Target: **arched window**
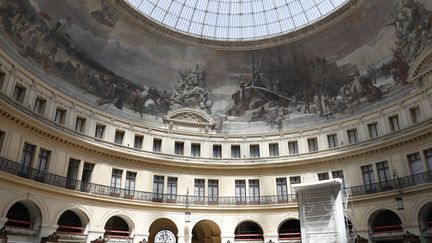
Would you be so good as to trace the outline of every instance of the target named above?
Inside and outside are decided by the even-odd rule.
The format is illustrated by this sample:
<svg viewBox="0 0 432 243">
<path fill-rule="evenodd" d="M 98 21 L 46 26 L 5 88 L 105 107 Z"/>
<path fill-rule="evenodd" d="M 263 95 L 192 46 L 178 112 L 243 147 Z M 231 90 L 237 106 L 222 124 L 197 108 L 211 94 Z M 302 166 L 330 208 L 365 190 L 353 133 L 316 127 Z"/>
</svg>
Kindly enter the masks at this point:
<svg viewBox="0 0 432 243">
<path fill-rule="evenodd" d="M 28 209 L 23 203 L 19 202 L 17 202 L 10 208 L 7 214 L 7 219 L 6 226 L 24 228 L 30 228 L 31 226 L 31 217 Z"/>
<path fill-rule="evenodd" d="M 300 225 L 300 221 L 296 219 L 291 219 L 286 221 L 280 226 L 279 231 L 279 239 L 282 240 L 297 240 L 301 239 L 301 232 Z"/>
<path fill-rule="evenodd" d="M 372 230 L 374 234 L 378 233 L 380 233 L 404 232 L 401 226 L 402 222 L 397 214 L 389 210 L 384 210 L 376 215 L 372 223 Z"/>
<path fill-rule="evenodd" d="M 83 226 L 81 220 L 77 214 L 72 211 L 68 210 L 61 215 L 61 216 L 58 221 L 59 226 L 57 230 L 58 233 L 73 234 L 82 234 L 83 232 Z"/>
<path fill-rule="evenodd" d="M 248 221 L 240 224 L 236 227 L 235 232 L 235 240 L 263 240 L 263 232 L 260 226 L 257 224 L 253 222 Z"/>
<path fill-rule="evenodd" d="M 107 222 L 105 226 L 105 236 L 107 236 L 115 238 L 129 238 L 129 227 L 126 221 L 120 217 L 116 216 L 112 216 Z"/>
</svg>

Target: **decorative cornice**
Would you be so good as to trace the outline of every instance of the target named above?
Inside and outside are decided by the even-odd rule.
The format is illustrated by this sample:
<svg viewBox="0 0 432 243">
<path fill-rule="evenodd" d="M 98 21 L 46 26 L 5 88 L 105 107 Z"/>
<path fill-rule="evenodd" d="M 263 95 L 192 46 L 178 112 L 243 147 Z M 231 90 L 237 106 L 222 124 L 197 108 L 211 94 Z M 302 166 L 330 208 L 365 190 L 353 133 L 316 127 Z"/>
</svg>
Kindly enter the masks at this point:
<svg viewBox="0 0 432 243">
<path fill-rule="evenodd" d="M 320 31 L 330 27 L 341 20 L 361 6 L 367 0 L 350 0 L 330 14 L 317 21 L 302 28 L 282 34 L 256 39 L 234 40 L 222 40 L 206 38 L 198 36 L 194 36 L 190 34 L 182 33 L 178 31 L 154 21 L 143 15 L 143 14 L 123 0 L 108 0 L 113 6 L 125 16 L 145 29 L 155 34 L 177 42 L 192 45 L 203 47 L 203 46 L 217 49 L 230 50 L 249 50 L 266 48 L 276 46 L 293 42 L 314 34 Z"/>
<path fill-rule="evenodd" d="M 277 171 L 303 167 L 308 167 L 346 160 L 384 152 L 407 144 L 426 139 L 432 136 L 432 118 L 404 129 L 369 140 L 336 148 L 295 155 L 281 156 L 273 158 L 245 159 L 215 159 L 191 157 L 184 156 L 180 157 L 173 155 L 150 152 L 115 144 L 83 134 L 58 124 L 28 109 L 0 92 L 0 115 L 4 121 L 9 120 L 37 135 L 45 137 L 51 140 L 91 154 L 110 159 L 117 162 L 144 165 L 149 168 L 161 169 L 169 171 L 184 171 L 188 172 L 195 171 L 201 173 L 223 173 L 227 172 L 241 174 L 272 173 Z"/>
</svg>

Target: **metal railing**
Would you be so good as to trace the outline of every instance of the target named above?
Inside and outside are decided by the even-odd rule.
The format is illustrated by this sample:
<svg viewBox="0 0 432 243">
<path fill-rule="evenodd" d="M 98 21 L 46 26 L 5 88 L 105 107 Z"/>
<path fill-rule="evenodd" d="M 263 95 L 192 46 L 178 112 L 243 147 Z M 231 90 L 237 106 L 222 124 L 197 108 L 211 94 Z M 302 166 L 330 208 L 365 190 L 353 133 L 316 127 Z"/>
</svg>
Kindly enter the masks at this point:
<svg viewBox="0 0 432 243">
<path fill-rule="evenodd" d="M 427 171 L 422 173 L 401 177 L 394 178 L 390 180 L 363 185 L 355 186 L 350 187 L 351 196 L 355 196 L 383 192 L 397 190 L 422 184 L 431 183 L 432 181 L 432 171 Z"/>
<path fill-rule="evenodd" d="M 204 196 L 182 195 L 157 193 L 126 189 L 107 186 L 73 179 L 39 170 L 5 158 L 0 157 L 0 171 L 34 181 L 58 187 L 99 195 L 150 202 L 169 203 L 184 205 L 212 205 L 216 206 L 243 205 L 260 205 L 279 204 L 296 203 L 296 195 L 292 194 L 263 196 L 243 197 L 209 196 Z"/>
<path fill-rule="evenodd" d="M 104 185 L 81 181 L 42 171 L 8 159 L 0 157 L 0 171 L 34 181 L 58 187 L 89 193 L 91 194 L 150 202 L 168 203 L 183 205 L 209 205 L 214 206 L 247 205 L 272 205 L 293 203 L 297 203 L 297 199 L 295 194 L 242 197 L 212 196 L 201 196 L 187 195 L 167 194 L 141 191 L 112 187 Z M 432 170 L 418 174 L 395 178 L 390 180 L 369 184 L 350 187 L 351 195 L 356 196 L 364 195 L 400 189 L 428 183 L 432 183 Z"/>
</svg>

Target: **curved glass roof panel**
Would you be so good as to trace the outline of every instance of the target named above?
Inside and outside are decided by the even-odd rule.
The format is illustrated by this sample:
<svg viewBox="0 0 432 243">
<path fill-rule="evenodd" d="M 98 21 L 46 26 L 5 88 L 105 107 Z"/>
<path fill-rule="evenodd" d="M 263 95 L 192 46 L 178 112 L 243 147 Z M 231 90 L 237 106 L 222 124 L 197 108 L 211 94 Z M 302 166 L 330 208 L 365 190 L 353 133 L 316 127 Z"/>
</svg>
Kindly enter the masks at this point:
<svg viewBox="0 0 432 243">
<path fill-rule="evenodd" d="M 318 20 L 326 16 L 342 6 L 350 0 L 124 0 L 147 17 L 166 26 L 178 31 L 200 37 L 223 40 L 236 40 L 265 38 L 289 32 L 301 28 Z"/>
</svg>

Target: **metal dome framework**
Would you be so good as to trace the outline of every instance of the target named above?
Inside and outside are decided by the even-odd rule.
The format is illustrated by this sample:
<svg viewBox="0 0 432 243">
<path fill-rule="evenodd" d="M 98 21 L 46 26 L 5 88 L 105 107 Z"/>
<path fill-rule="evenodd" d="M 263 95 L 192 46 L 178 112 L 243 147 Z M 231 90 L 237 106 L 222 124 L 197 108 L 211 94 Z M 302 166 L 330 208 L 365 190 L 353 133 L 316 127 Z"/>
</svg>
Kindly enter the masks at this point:
<svg viewBox="0 0 432 243">
<path fill-rule="evenodd" d="M 349 2 L 348 0 L 244 0 L 124 0 L 131 6 L 148 18 L 165 26 L 176 31 L 194 36 L 215 40 L 225 40 L 232 41 L 261 39 L 276 36 L 300 29 L 317 21 L 329 15 Z"/>
</svg>

